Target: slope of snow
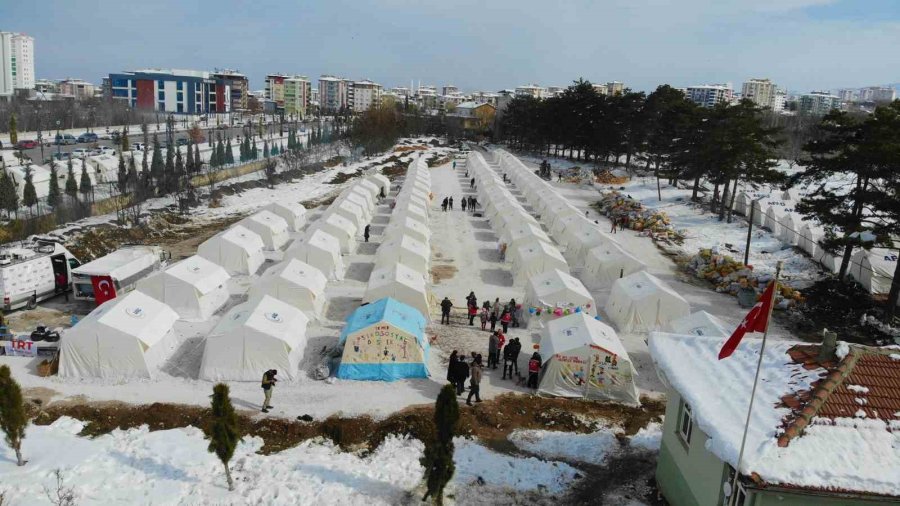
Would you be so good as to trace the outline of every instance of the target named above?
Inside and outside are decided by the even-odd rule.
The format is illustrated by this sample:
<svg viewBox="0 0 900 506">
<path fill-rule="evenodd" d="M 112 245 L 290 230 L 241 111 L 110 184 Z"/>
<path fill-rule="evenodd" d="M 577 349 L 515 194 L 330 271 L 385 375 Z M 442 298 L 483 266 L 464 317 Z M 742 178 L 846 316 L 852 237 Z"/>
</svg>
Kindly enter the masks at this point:
<svg viewBox="0 0 900 506">
<path fill-rule="evenodd" d="M 554 494 L 563 492 L 576 478 L 578 474 L 577 470 L 565 463 L 541 460 L 533 457 L 519 458 L 495 452 L 473 441 L 461 438 L 454 438 L 455 448 L 454 459 L 456 466 L 456 472 L 451 482 L 457 489 L 475 483 L 480 477 L 486 486 L 522 491 L 535 490 L 545 490 Z"/>
<path fill-rule="evenodd" d="M 585 434 L 540 430 L 517 430 L 508 437 L 515 445 L 521 449 L 549 459 L 564 459 L 568 461 L 583 462 L 598 465 L 602 464 L 610 453 L 615 451 L 619 445 L 613 430 L 604 428 L 593 433 Z"/>
<path fill-rule="evenodd" d="M 661 445 L 662 429 L 662 424 L 657 422 L 650 422 L 647 426 L 642 428 L 630 438 L 630 446 L 633 448 L 642 449 L 650 451 L 658 451 Z"/>
</svg>

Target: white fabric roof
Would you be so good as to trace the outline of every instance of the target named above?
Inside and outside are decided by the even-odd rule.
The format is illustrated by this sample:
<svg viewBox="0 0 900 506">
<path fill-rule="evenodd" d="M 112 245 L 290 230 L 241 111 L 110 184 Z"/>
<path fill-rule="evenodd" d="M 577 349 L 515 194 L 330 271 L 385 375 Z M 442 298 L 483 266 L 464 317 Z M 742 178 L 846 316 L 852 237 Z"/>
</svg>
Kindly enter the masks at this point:
<svg viewBox="0 0 900 506">
<path fill-rule="evenodd" d="M 357 245 L 356 235 L 357 231 L 357 227 L 349 220 L 340 214 L 332 212 L 327 212 L 309 226 L 308 232 L 320 230 L 329 234 L 339 241 L 342 253 L 349 254 L 355 252 Z"/>
<path fill-rule="evenodd" d="M 428 245 L 409 236 L 404 235 L 386 238 L 377 249 L 376 256 L 375 268 L 400 263 L 415 270 L 423 275 L 427 274 L 429 267 L 431 250 Z"/>
<path fill-rule="evenodd" d="M 283 218 L 271 211 L 263 209 L 240 221 L 239 224 L 257 234 L 262 239 L 266 249 L 273 250 L 280 250 L 289 240 L 289 223 Z"/>
<path fill-rule="evenodd" d="M 266 295 L 273 297 L 289 304 L 305 312 L 309 317 L 321 317 L 326 299 L 325 290 L 328 280 L 320 270 L 296 258 L 289 258 L 265 271 L 257 282 L 252 285 L 248 294 L 250 300 L 261 298 Z"/>
<path fill-rule="evenodd" d="M 611 284 L 622 275 L 626 276 L 646 269 L 646 265 L 638 259 L 613 242 L 607 242 L 590 249 L 584 262 L 589 275 L 599 283 L 606 284 Z"/>
<path fill-rule="evenodd" d="M 385 297 L 391 297 L 420 311 L 426 320 L 430 322 L 430 307 L 426 280 L 422 274 L 400 263 L 382 267 L 372 271 L 363 300 L 365 302 L 372 302 Z"/>
<path fill-rule="evenodd" d="M 198 255 L 194 255 L 177 263 L 162 271 L 139 281 L 136 289 L 168 305 L 178 313 L 180 317 L 193 320 L 207 320 L 229 300 L 229 294 L 226 284 L 230 277 L 224 268 Z"/>
<path fill-rule="evenodd" d="M 254 274 L 265 260 L 262 252 L 265 246 L 261 237 L 240 224 L 236 224 L 230 228 L 217 234 L 201 244 L 198 248 L 197 254 L 223 267 L 231 274 Z"/>
<path fill-rule="evenodd" d="M 606 313 L 621 332 L 644 331 L 654 330 L 672 320 L 689 314 L 690 310 L 688 302 L 661 280 L 644 271 L 639 271 L 614 282 L 606 307 Z"/>
<path fill-rule="evenodd" d="M 728 337 L 735 329 L 731 327 L 719 318 L 705 311 L 701 310 L 680 318 L 673 319 L 665 326 L 665 331 L 683 335 L 691 335 L 717 337 Z"/>
<path fill-rule="evenodd" d="M 299 231 L 306 222 L 306 216 L 307 210 L 302 204 L 290 202 L 274 202 L 263 208 L 283 218 L 288 224 L 292 231 Z"/>
<path fill-rule="evenodd" d="M 330 279 L 339 280 L 343 279 L 345 267 L 341 254 L 340 243 L 335 237 L 322 230 L 311 230 L 306 232 L 305 236 L 297 240 L 285 253 L 284 259 L 296 258 L 318 269 Z"/>
<path fill-rule="evenodd" d="M 160 262 L 160 248 L 153 246 L 128 246 L 117 250 L 109 254 L 75 268 L 71 272 L 85 275 L 94 276 L 108 275 L 118 280 L 123 280 L 153 266 Z"/>
<path fill-rule="evenodd" d="M 861 283 L 866 290 L 873 294 L 885 295 L 889 293 L 897 262 L 897 249 L 873 248 L 869 250 L 861 249 L 852 255 L 848 273 Z"/>
</svg>

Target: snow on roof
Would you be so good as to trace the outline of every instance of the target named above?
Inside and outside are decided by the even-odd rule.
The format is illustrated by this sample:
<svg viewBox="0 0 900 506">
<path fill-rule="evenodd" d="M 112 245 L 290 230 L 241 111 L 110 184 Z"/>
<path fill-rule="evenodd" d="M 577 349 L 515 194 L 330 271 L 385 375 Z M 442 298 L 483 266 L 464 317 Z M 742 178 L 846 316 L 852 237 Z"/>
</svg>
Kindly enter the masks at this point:
<svg viewBox="0 0 900 506">
<path fill-rule="evenodd" d="M 900 430 L 900 414 L 887 406 L 900 404 L 900 390 L 890 387 L 900 379 L 900 360 L 889 359 L 890 351 L 851 345 L 840 363 L 816 361 L 819 346 L 796 345 L 783 341 L 771 341 L 767 344 L 740 472 L 766 484 L 822 490 L 900 496 L 900 452 L 897 447 L 897 434 Z M 717 360 L 722 338 L 653 333 L 649 341 L 650 352 L 660 376 L 692 407 L 695 422 L 708 437 L 706 449 L 735 467 L 740 446 L 761 340 L 745 338 L 734 354 L 727 359 Z M 849 389 L 853 384 L 868 388 L 865 394 Z M 862 406 L 853 400 L 860 397 L 868 400 Z"/>
<path fill-rule="evenodd" d="M 88 263 L 82 265 L 72 270 L 73 274 L 79 274 L 91 276 L 103 276 L 108 275 L 118 280 L 123 280 L 148 268 L 159 262 L 159 248 L 151 246 L 132 246 L 122 248 Z"/>
<path fill-rule="evenodd" d="M 597 346 L 629 361 L 628 353 L 612 327 L 595 319 L 587 313 L 580 312 L 549 321 L 546 325 L 541 342 L 541 351 L 548 358 L 554 354 L 574 349 L 586 345 L 592 345 Z"/>
<path fill-rule="evenodd" d="M 422 273 L 420 273 L 409 267 L 400 263 L 396 263 L 374 270 L 370 276 L 367 287 L 367 291 L 379 287 L 395 283 L 401 284 L 411 288 L 419 292 L 426 293 L 427 289 L 425 279 Z"/>
</svg>

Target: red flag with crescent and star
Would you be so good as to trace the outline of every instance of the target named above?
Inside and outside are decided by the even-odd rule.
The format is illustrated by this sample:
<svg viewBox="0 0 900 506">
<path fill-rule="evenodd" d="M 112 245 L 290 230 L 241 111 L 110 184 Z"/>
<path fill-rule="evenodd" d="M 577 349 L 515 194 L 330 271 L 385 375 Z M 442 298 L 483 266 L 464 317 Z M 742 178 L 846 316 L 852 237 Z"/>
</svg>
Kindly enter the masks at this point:
<svg viewBox="0 0 900 506">
<path fill-rule="evenodd" d="M 111 277 L 109 276 L 92 276 L 92 283 L 95 301 L 98 306 L 111 299 L 116 298 L 116 293 L 115 286 Z"/>
<path fill-rule="evenodd" d="M 748 332 L 765 332 L 767 327 L 770 311 L 770 307 L 773 300 L 775 283 L 771 282 L 764 292 L 762 296 L 745 317 L 741 323 L 723 345 L 718 356 L 719 360 L 729 357 L 734 351 L 744 336 Z"/>
</svg>

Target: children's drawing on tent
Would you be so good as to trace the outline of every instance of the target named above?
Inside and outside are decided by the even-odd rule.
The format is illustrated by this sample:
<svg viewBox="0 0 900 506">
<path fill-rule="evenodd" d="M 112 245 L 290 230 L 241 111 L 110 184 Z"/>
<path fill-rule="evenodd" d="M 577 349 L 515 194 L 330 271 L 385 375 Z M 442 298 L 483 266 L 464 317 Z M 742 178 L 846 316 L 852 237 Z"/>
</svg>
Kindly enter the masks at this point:
<svg viewBox="0 0 900 506">
<path fill-rule="evenodd" d="M 393 362 L 406 362 L 410 361 L 409 352 L 409 345 L 410 337 L 387 325 L 379 325 L 371 328 L 367 331 L 355 335 L 349 338 L 354 352 L 353 356 L 345 356 L 344 361 L 350 363 L 375 363 L 388 361 Z"/>
<path fill-rule="evenodd" d="M 625 384 L 625 379 L 622 378 L 617 355 L 609 353 L 601 348 L 591 345 L 593 352 L 591 358 L 590 372 L 589 379 L 591 387 L 601 389 Z"/>
<path fill-rule="evenodd" d="M 554 359 L 562 366 L 559 369 L 562 381 L 573 388 L 577 388 L 582 387 L 585 383 L 585 362 L 581 357 L 577 356 L 557 354 Z"/>
</svg>

